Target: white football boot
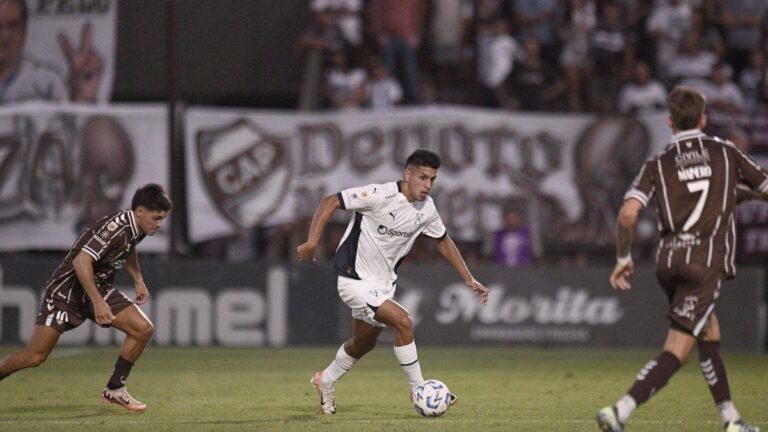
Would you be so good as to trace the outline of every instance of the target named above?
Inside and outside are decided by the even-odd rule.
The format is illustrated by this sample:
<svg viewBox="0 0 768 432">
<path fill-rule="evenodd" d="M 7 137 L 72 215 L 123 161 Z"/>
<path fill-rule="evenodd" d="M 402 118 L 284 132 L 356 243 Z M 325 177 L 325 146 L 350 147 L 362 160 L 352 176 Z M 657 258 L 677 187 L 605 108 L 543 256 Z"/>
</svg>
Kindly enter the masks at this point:
<svg viewBox="0 0 768 432">
<path fill-rule="evenodd" d="M 313 376 L 310 382 L 316 389 L 320 397 L 320 412 L 323 414 L 335 414 L 336 410 L 335 399 L 335 392 L 334 388 L 328 389 L 323 386 L 321 382 L 323 371 L 318 371 Z"/>
</svg>

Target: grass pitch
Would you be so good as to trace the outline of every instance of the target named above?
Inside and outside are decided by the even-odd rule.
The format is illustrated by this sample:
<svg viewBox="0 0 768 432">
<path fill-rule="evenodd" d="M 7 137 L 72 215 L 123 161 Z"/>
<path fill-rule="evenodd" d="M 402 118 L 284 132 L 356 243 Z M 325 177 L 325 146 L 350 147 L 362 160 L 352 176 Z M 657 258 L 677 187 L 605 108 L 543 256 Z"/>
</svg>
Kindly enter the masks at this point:
<svg viewBox="0 0 768 432">
<path fill-rule="evenodd" d="M 595 431 L 594 415 L 599 408 L 612 402 L 627 390 L 642 365 L 657 352 L 649 351 L 604 351 L 420 348 L 419 353 L 425 377 L 443 380 L 461 400 L 441 418 L 420 418 L 409 403 L 407 385 L 390 347 L 381 344 L 337 384 L 337 415 L 328 416 L 317 415 L 318 395 L 308 382 L 313 372 L 326 366 L 338 347 L 275 349 L 171 348 L 149 347 L 131 374 L 128 387 L 134 396 L 150 405 L 144 414 L 128 413 L 116 405 L 101 405 L 99 395 L 111 371 L 119 348 L 58 348 L 42 367 L 20 372 L 0 383 L 0 431 L 109 430 L 188 431 L 381 431 Z M 682 369 L 662 392 L 637 411 L 628 424 L 627 431 L 721 431 L 720 420 L 695 360 Z M 744 418 L 768 430 L 768 355 L 724 353 L 734 400 Z M 16 347 L 0 347 L 2 356 Z"/>
</svg>

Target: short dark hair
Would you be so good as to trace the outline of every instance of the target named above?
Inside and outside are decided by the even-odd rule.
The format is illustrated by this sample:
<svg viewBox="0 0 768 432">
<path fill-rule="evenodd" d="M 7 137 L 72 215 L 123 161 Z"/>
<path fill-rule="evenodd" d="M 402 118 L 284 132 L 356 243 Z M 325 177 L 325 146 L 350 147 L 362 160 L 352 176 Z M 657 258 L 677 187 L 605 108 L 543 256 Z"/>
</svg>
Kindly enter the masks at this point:
<svg viewBox="0 0 768 432">
<path fill-rule="evenodd" d="M 667 105 L 673 127 L 678 130 L 687 130 L 695 128 L 698 124 L 706 108 L 706 98 L 704 94 L 692 88 L 679 86 L 673 89 L 668 98 Z"/>
<path fill-rule="evenodd" d="M 424 166 L 432 168 L 437 169 L 441 166 L 441 160 L 438 154 L 430 150 L 424 149 L 418 149 L 409 156 L 406 161 L 405 168 L 407 168 L 410 166 Z"/>
<path fill-rule="evenodd" d="M 172 208 L 172 202 L 162 186 L 154 183 L 149 183 L 137 189 L 133 197 L 131 205 L 131 209 L 134 210 L 141 206 L 151 211 L 164 211 L 169 212 Z"/>
</svg>

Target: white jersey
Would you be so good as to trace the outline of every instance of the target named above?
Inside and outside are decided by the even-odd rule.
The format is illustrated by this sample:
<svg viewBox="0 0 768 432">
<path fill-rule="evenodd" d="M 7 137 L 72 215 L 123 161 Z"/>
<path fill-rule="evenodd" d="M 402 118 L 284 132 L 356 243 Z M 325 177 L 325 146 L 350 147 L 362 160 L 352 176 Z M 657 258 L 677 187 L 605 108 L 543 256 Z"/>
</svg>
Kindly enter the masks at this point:
<svg viewBox="0 0 768 432">
<path fill-rule="evenodd" d="M 31 100 L 64 101 L 68 99 L 67 89 L 65 84 L 61 77 L 51 68 L 41 63 L 30 60 L 26 58 L 22 58 L 18 69 L 6 83 L 0 83 L 0 104 Z"/>
<path fill-rule="evenodd" d="M 341 208 L 355 212 L 337 249 L 335 258 L 334 271 L 341 276 L 359 280 L 384 281 L 395 283 L 397 268 L 411 248 L 416 238 L 422 233 L 433 238 L 443 238 L 446 234 L 446 229 L 430 196 L 426 200 L 410 202 L 400 191 L 400 181 L 381 184 L 374 184 L 345 190 L 338 193 Z"/>
</svg>

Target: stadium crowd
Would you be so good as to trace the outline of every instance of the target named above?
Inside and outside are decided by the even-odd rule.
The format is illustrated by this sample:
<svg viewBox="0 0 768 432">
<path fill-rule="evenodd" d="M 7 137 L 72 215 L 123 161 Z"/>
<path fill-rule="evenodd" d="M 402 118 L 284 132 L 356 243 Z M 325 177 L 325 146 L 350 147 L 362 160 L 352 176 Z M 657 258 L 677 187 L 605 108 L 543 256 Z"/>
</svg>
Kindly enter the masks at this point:
<svg viewBox="0 0 768 432">
<path fill-rule="evenodd" d="M 310 26 L 299 41 L 299 47 L 321 50 L 325 59 L 322 107 L 327 109 L 384 108 L 405 104 L 456 103 L 515 110 L 617 112 L 634 113 L 663 108 L 665 91 L 681 83 L 703 90 L 712 105 L 729 110 L 750 110 L 768 101 L 766 86 L 766 56 L 768 52 L 768 3 L 760 0 L 442 0 L 313 0 L 310 4 L 312 17 Z"/>
</svg>

